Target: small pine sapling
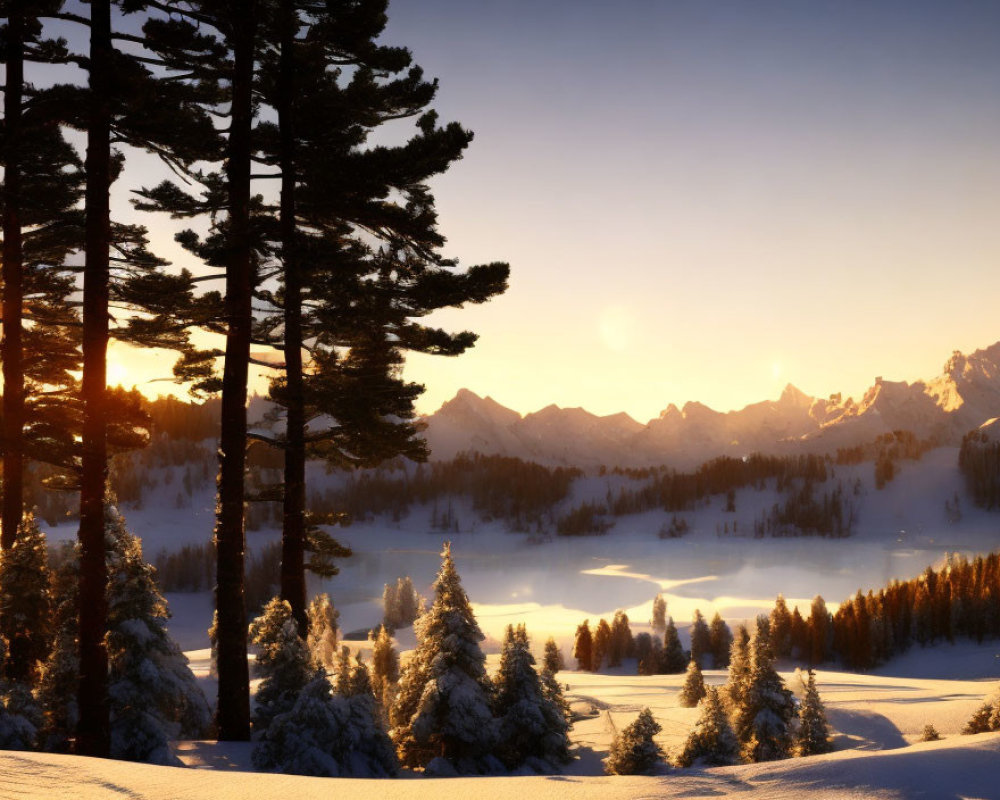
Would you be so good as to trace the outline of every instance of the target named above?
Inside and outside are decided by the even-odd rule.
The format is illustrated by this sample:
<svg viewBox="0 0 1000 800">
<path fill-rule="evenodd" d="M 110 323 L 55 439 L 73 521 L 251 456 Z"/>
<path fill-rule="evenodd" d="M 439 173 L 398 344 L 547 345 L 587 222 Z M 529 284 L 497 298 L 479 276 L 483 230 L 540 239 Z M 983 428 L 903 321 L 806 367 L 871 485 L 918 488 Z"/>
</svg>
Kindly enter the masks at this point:
<svg viewBox="0 0 1000 800">
<path fill-rule="evenodd" d="M 653 738 L 663 730 L 653 717 L 649 708 L 644 708 L 636 719 L 615 736 L 608 757 L 605 761 L 605 773 L 611 775 L 625 775 L 648 774 L 664 761 L 665 753 Z"/>
<path fill-rule="evenodd" d="M 701 712 L 699 717 L 675 763 L 681 767 L 688 767 L 698 764 L 709 766 L 725 766 L 739 763 L 739 743 L 732 728 L 718 689 L 714 687 L 708 687 L 704 698 L 700 706 Z"/>
<path fill-rule="evenodd" d="M 685 681 L 679 694 L 679 703 L 682 707 L 689 708 L 695 708 L 706 694 L 706 688 L 701 670 L 697 661 L 693 657 L 688 665 Z"/>
<path fill-rule="evenodd" d="M 800 756 L 807 756 L 830 752 L 833 748 L 832 742 L 824 708 L 816 686 L 815 674 L 811 668 L 808 672 L 808 677 L 804 684 L 805 691 L 800 711 L 800 722 L 796 736 L 796 754 Z"/>
</svg>

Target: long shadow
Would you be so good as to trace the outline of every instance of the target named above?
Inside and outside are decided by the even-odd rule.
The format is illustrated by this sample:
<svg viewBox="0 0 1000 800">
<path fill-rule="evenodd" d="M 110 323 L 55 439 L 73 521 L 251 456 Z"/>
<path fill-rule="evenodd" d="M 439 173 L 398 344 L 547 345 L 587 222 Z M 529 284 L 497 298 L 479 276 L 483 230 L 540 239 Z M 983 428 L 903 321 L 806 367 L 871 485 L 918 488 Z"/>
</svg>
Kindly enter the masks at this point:
<svg viewBox="0 0 1000 800">
<path fill-rule="evenodd" d="M 840 735 L 849 739 L 851 748 L 866 750 L 886 750 L 906 747 L 908 744 L 897 727 L 884 715 L 869 711 L 827 708 L 827 715 L 829 723 Z"/>
</svg>

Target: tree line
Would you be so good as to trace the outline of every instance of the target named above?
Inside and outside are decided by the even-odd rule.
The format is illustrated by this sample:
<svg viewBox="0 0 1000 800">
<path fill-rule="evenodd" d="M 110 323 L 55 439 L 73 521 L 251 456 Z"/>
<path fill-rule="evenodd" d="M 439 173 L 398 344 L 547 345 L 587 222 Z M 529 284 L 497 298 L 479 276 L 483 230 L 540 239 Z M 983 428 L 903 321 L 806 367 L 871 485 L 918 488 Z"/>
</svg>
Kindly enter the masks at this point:
<svg viewBox="0 0 1000 800">
<path fill-rule="evenodd" d="M 307 626 L 304 571 L 334 572 L 333 559 L 345 552 L 307 512 L 304 467 L 308 453 L 340 466 L 371 465 L 400 454 L 419 460 L 427 455 L 414 423 L 413 402 L 422 390 L 399 374 L 404 351 L 456 356 L 476 341 L 470 332 L 451 333 L 420 323 L 434 309 L 486 301 L 506 288 L 507 264 L 494 263 L 463 269 L 445 255 L 428 181 L 460 157 L 473 136 L 456 123 L 440 124 L 431 107 L 438 85 L 425 77 L 407 49 L 378 43 L 387 20 L 384 0 L 334 5 L 282 0 L 187 0 L 179 2 L 92 0 L 87 17 L 58 0 L 4 2 L 3 239 L 3 491 L 0 549 L 10 552 L 24 524 L 24 464 L 37 461 L 54 467 L 50 485 L 79 493 L 79 717 L 74 744 L 81 755 L 110 753 L 107 578 L 104 525 L 110 457 L 148 442 L 150 422 L 137 394 L 106 388 L 108 341 L 177 351 L 173 375 L 200 394 L 219 393 L 216 591 L 219 690 L 216 720 L 220 739 L 246 739 L 250 732 L 246 610 L 244 600 L 247 441 L 254 435 L 280 451 L 283 464 L 281 589 L 301 630 Z M 111 192 L 131 192 L 139 211 L 164 213 L 207 232 L 181 231 L 176 238 L 189 254 L 191 268 L 174 269 L 150 250 L 143 226 L 111 218 Z M 276 435 L 260 436 L 247 429 L 246 400 L 252 346 L 276 351 L 270 397 L 282 409 L 284 425 Z M 125 161 L 141 150 L 157 155 L 178 177 L 152 187 L 118 187 Z M 371 136 L 386 125 L 403 134 L 400 145 L 371 144 Z M 200 348 L 189 336 L 196 329 L 215 336 L 223 346 Z M 32 75 L 43 67 L 59 75 L 56 84 L 40 89 Z M 69 143 L 67 129 L 79 130 L 87 141 L 83 159 Z M 7 614 L 0 621 L 7 642 L 18 638 L 18 621 Z M 7 678 L 26 683 L 31 670 L 10 666 Z M 70 39 L 49 35 L 57 22 Z"/>
<path fill-rule="evenodd" d="M 959 467 L 965 479 L 966 485 L 974 501 L 978 506 L 992 510 L 1000 507 L 1000 443 L 991 440 L 987 433 L 976 430 L 969 433 L 963 438 L 959 453 Z"/>
</svg>

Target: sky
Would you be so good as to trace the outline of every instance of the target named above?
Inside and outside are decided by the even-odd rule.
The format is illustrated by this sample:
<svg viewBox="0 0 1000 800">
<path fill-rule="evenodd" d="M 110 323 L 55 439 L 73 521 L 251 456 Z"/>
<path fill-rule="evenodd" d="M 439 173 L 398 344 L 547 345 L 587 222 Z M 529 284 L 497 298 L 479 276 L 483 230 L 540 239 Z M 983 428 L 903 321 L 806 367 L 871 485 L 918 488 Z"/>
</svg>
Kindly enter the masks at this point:
<svg viewBox="0 0 1000 800">
<path fill-rule="evenodd" d="M 463 386 L 526 414 L 552 403 L 608 414 L 625 411 L 644 423 L 670 404 L 696 400 L 723 411 L 777 396 L 789 381 L 814 396 L 860 395 L 877 376 L 907 381 L 934 377 L 953 350 L 971 351 L 1000 340 L 1000 46 L 1000 4 L 989 0 L 755 0 L 621 0 L 615 3 L 578 0 L 394 0 L 383 42 L 408 46 L 427 74 L 441 80 L 435 107 L 444 121 L 457 120 L 476 133 L 465 158 L 433 182 L 447 254 L 467 265 L 504 259 L 512 265 L 509 291 L 487 304 L 438 314 L 431 322 L 480 334 L 476 347 L 459 358 L 411 356 L 405 374 L 427 387 L 418 409 L 429 414 Z M 165 361 L 116 351 L 111 373 L 142 381 Z M 183 264 L 166 219 L 148 219 L 158 250 Z M 126 178 L 148 168 L 140 159 Z"/>
</svg>

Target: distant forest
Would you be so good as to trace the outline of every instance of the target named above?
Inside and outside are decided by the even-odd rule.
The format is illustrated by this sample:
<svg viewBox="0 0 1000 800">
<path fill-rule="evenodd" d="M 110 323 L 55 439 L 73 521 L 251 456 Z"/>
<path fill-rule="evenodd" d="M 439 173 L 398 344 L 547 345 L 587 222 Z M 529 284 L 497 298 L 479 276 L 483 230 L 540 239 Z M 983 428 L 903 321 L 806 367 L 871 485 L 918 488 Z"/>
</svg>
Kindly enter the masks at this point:
<svg viewBox="0 0 1000 800">
<path fill-rule="evenodd" d="M 919 459 L 930 446 L 907 431 L 897 431 L 856 447 L 840 449 L 833 455 L 718 457 L 689 472 L 665 467 L 633 468 L 601 467 L 595 476 L 606 480 L 606 490 L 573 503 L 574 483 L 586 477 L 583 470 L 571 467 L 550 467 L 501 455 L 461 454 L 452 460 L 418 464 L 399 458 L 373 470 L 329 471 L 329 480 L 312 482 L 308 498 L 309 510 L 321 520 L 349 523 L 384 515 L 399 524 L 416 508 L 429 507 L 431 527 L 444 531 L 461 531 L 479 523 L 501 520 L 510 531 L 540 536 L 602 535 L 612 528 L 616 519 L 653 510 L 672 514 L 657 533 L 663 538 L 678 538 L 690 530 L 684 515 L 714 501 L 735 515 L 737 490 L 775 490 L 779 500 L 740 525 L 735 517 L 717 532 L 721 535 L 764 537 L 804 536 L 845 537 L 852 533 L 861 486 L 857 479 L 846 482 L 837 476 L 837 467 L 872 462 L 876 489 L 884 487 L 897 474 L 900 461 Z M 197 490 L 215 479 L 216 463 L 215 443 L 219 425 L 219 402 L 196 405 L 165 396 L 147 404 L 151 435 L 150 447 L 117 455 L 111 469 L 111 487 L 122 505 L 141 508 L 153 490 L 165 494 L 178 510 L 189 507 Z M 272 500 L 281 479 L 281 450 L 261 442 L 253 442 L 248 452 L 248 530 L 280 526 L 280 504 Z M 77 512 L 74 496 L 45 488 L 48 473 L 39 465 L 30 474 L 27 497 L 50 525 Z M 963 466 L 973 459 L 963 454 Z"/>
</svg>

